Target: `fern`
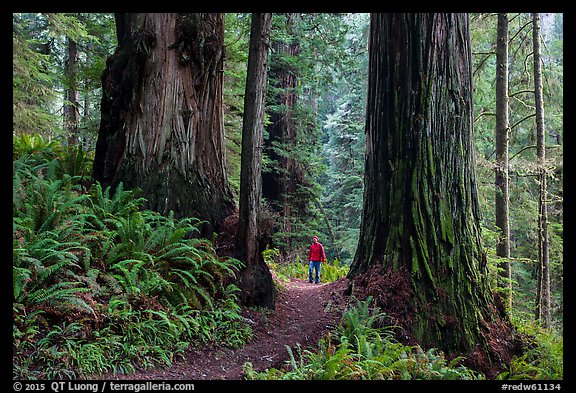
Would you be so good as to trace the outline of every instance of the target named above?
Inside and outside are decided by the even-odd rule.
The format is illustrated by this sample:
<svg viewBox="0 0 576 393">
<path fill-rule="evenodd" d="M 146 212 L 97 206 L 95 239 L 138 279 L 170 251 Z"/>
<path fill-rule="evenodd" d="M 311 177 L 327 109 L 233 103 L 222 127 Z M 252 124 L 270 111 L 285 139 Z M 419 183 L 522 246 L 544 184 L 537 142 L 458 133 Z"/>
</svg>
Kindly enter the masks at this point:
<svg viewBox="0 0 576 393">
<path fill-rule="evenodd" d="M 290 348 L 288 348 L 290 369 L 286 371 L 271 369 L 263 373 L 255 373 L 249 364 L 245 364 L 244 368 L 249 379 L 387 379 L 482 379 L 482 375 L 476 373 L 458 364 L 462 360 L 457 358 L 448 363 L 442 353 L 433 348 L 426 352 L 395 342 L 389 329 L 380 326 L 386 316 L 377 309 L 370 308 L 371 299 L 355 302 L 345 311 L 339 327 L 325 338 L 320 340 L 316 351 L 303 351 L 298 347 L 300 356 L 298 362 Z"/>
<path fill-rule="evenodd" d="M 114 278 L 120 283 L 127 294 L 140 294 L 139 278 L 139 274 L 141 269 L 144 264 L 143 260 L 133 259 L 127 259 L 114 263 L 110 268 L 110 270 L 119 272 L 118 274 L 114 274 Z"/>
<path fill-rule="evenodd" d="M 95 182 L 90 193 L 91 210 L 103 221 L 111 217 L 123 217 L 127 216 L 131 213 L 138 211 L 145 201 L 145 198 L 137 198 L 136 195 L 137 191 L 124 190 L 123 184 L 121 181 L 117 186 L 113 196 L 111 196 L 111 187 L 107 187 L 104 191 L 99 182 Z"/>
<path fill-rule="evenodd" d="M 12 143 L 13 149 L 13 160 L 19 160 L 25 158 L 30 159 L 35 156 L 39 156 L 37 160 L 43 161 L 51 159 L 58 153 L 62 146 L 56 141 L 52 141 L 43 137 L 41 134 L 23 134 L 18 136 L 14 136 Z"/>
<path fill-rule="evenodd" d="M 61 165 L 50 155 L 50 162 L 43 161 L 39 155 L 15 161 L 13 216 L 13 273 L 15 360 L 14 375 L 37 378 L 57 377 L 70 378 L 85 377 L 102 372 L 128 373 L 134 371 L 134 364 L 144 367 L 170 364 L 175 355 L 182 354 L 189 342 L 218 342 L 241 347 L 251 335 L 251 328 L 243 321 L 237 301 L 238 287 L 224 285 L 227 278 L 235 275 L 241 266 L 240 260 L 219 258 L 209 240 L 197 238 L 202 221 L 194 218 L 176 219 L 171 212 L 167 217 L 141 208 L 146 199 L 136 197 L 137 191 L 126 191 L 120 183 L 113 195 L 110 188 L 103 190 L 99 183 L 94 183 L 87 194 L 81 193 L 80 180 L 84 172 L 81 167 L 87 159 L 80 150 L 61 154 L 69 154 L 66 165 Z M 69 176 L 69 170 L 81 176 Z"/>
<path fill-rule="evenodd" d="M 81 298 L 80 299 L 79 294 L 89 292 L 89 289 L 77 287 L 75 286 L 79 283 L 71 282 L 61 282 L 46 288 L 40 288 L 28 294 L 27 299 L 29 305 L 42 305 L 52 307 L 50 308 L 61 310 L 62 313 L 70 312 L 72 310 L 95 314 L 94 310 Z"/>
<path fill-rule="evenodd" d="M 32 272 L 26 268 L 21 268 L 13 265 L 13 295 L 16 302 L 20 298 L 20 294 L 26 289 L 27 283 L 31 281 Z"/>
</svg>

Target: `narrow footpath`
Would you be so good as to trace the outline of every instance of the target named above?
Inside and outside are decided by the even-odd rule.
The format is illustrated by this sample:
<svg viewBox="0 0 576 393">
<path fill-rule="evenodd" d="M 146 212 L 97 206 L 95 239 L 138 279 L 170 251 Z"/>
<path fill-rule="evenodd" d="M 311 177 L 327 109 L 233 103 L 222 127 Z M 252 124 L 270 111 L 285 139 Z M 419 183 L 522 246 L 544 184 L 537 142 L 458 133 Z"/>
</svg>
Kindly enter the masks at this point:
<svg viewBox="0 0 576 393">
<path fill-rule="evenodd" d="M 282 282 L 281 291 L 277 295 L 275 310 L 264 310 L 244 309 L 243 314 L 252 325 L 253 339 L 242 348 L 236 349 L 221 347 L 206 347 L 190 349 L 183 360 L 175 360 L 171 367 L 157 370 L 146 370 L 128 375 L 115 375 L 105 379 L 157 380 L 245 380 L 243 369 L 244 362 L 251 362 L 255 371 L 263 371 L 270 368 L 280 368 L 286 365 L 289 355 L 286 345 L 295 350 L 298 343 L 304 349 L 313 349 L 321 338 L 338 325 L 346 302 L 343 294 L 347 285 L 346 278 L 332 283 L 320 284 L 311 284 L 304 280 L 291 278 L 288 282 Z"/>
</svg>

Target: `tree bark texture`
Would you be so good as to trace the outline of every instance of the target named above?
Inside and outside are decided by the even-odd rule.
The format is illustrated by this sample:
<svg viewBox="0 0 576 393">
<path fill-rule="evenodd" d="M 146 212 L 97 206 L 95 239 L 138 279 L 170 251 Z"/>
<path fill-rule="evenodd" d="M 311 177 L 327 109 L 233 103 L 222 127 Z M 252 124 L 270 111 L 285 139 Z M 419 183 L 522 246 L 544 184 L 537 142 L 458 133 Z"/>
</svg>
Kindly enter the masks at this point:
<svg viewBox="0 0 576 393">
<path fill-rule="evenodd" d="M 140 188 L 148 201 L 146 207 L 165 214 L 172 210 L 176 216 L 192 216 L 208 221 L 203 228 L 203 235 L 210 235 L 235 209 L 232 192 L 226 177 L 223 119 L 223 15 L 217 14 L 126 13 L 116 15 L 118 46 L 114 55 L 109 58 L 103 77 L 102 117 L 96 149 L 93 177 L 104 185 L 115 187 L 122 181 L 126 188 Z"/>
<path fill-rule="evenodd" d="M 470 352 L 478 345 L 484 348 L 486 341 L 482 333 L 491 317 L 491 295 L 486 276 L 486 261 L 481 244 L 474 157 L 472 109 L 472 73 L 468 17 L 464 14 L 373 14 L 371 18 L 366 138 L 365 184 L 363 214 L 358 247 L 349 274 L 352 279 L 376 266 L 381 266 L 380 275 L 394 271 L 406 271 L 412 289 L 411 298 L 402 305 L 404 313 L 412 313 L 411 334 L 422 346 L 442 348 L 450 353 Z"/>
<path fill-rule="evenodd" d="M 500 285 L 507 288 L 505 298 L 509 308 L 512 304 L 512 281 L 510 261 L 509 196 L 509 161 L 508 157 L 509 137 L 508 85 L 508 17 L 506 13 L 498 13 L 498 19 L 496 57 L 496 121 L 495 140 L 496 154 L 495 177 L 495 219 L 496 225 L 501 231 L 496 247 L 496 255 L 504 260 L 499 263 L 501 281 Z"/>
<path fill-rule="evenodd" d="M 272 277 L 268 267 L 264 261 L 260 242 L 258 218 L 262 192 L 261 162 L 262 158 L 264 121 L 265 111 L 268 58 L 270 37 L 271 13 L 254 13 L 252 15 L 243 122 L 240 188 L 239 211 L 239 221 L 236 242 L 237 258 L 245 263 L 240 275 L 241 300 L 245 305 L 274 308 L 274 287 Z"/>
<path fill-rule="evenodd" d="M 539 188 L 538 219 L 538 249 L 539 271 L 537 293 L 537 308 L 536 317 L 544 327 L 549 327 L 551 320 L 550 314 L 551 310 L 550 276 L 549 267 L 548 219 L 547 208 L 547 180 L 545 147 L 546 149 L 543 94 L 542 71 L 542 62 L 540 44 L 540 14 L 534 12 L 533 17 L 533 54 L 534 76 L 534 86 L 536 117 L 537 139 L 538 178 Z"/>
</svg>

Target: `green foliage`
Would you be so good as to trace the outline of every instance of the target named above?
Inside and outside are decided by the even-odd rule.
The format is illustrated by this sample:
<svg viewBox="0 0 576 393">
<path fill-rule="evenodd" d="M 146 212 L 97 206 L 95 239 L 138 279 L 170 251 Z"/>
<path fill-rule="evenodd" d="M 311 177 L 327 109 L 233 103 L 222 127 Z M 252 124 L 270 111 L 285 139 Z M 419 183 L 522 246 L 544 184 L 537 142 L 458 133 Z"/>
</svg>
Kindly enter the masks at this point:
<svg viewBox="0 0 576 393">
<path fill-rule="evenodd" d="M 326 262 L 322 264 L 321 269 L 321 275 L 323 282 L 331 282 L 336 281 L 341 278 L 346 277 L 349 271 L 349 265 L 342 265 L 337 258 L 332 263 Z"/>
<path fill-rule="evenodd" d="M 63 92 L 72 84 L 65 75 L 64 69 L 68 55 L 67 48 L 68 40 L 75 42 L 79 52 L 75 75 L 69 75 L 76 80 L 75 85 L 82 103 L 79 108 L 80 113 L 79 136 L 88 147 L 94 140 L 99 118 L 98 107 L 91 104 L 100 101 L 101 89 L 101 76 L 105 66 L 105 58 L 113 53 L 116 42 L 115 26 L 113 14 L 97 13 L 13 13 L 13 135 L 21 135 L 39 133 L 46 137 L 60 138 L 63 143 L 69 137 L 63 130 L 61 113 Z"/>
<path fill-rule="evenodd" d="M 328 156 L 325 147 L 326 138 L 322 129 L 324 100 L 333 101 L 331 86 L 343 78 L 349 77 L 352 63 L 357 64 L 358 57 L 345 50 L 348 28 L 346 17 L 351 14 L 275 14 L 272 19 L 271 46 L 275 49 L 271 52 L 269 83 L 267 98 L 267 110 L 274 116 L 280 118 L 291 136 L 281 136 L 271 132 L 265 138 L 263 174 L 267 179 L 273 177 L 282 183 L 283 196 L 270 195 L 270 204 L 278 211 L 291 212 L 278 221 L 273 240 L 273 246 L 279 248 L 286 260 L 290 260 L 303 251 L 300 245 L 308 243 L 310 233 L 317 232 L 329 225 L 326 214 L 318 208 L 317 203 L 325 192 L 325 172 Z M 331 252 L 337 247 L 327 247 L 330 259 L 339 258 L 339 254 Z"/>
<path fill-rule="evenodd" d="M 198 237 L 200 221 L 194 218 L 176 219 L 173 214 L 166 216 L 140 208 L 145 200 L 120 185 L 113 195 L 95 182 L 85 193 L 79 183 L 82 177 L 66 174 L 70 167 L 62 166 L 62 155 L 40 150 L 14 160 L 13 221 L 13 312 L 14 361 L 13 374 L 15 378 L 83 378 L 108 373 L 129 373 L 140 367 L 168 365 L 192 342 L 239 347 L 251 338 L 252 331 L 240 315 L 237 296 L 238 288 L 229 283 L 240 267 L 239 260 L 218 257 L 211 242 Z M 53 153 L 57 155 L 49 162 L 41 161 Z M 46 146 L 47 151 L 55 146 Z"/>
<path fill-rule="evenodd" d="M 29 167 L 47 165 L 50 169 L 50 176 L 59 178 L 67 176 L 72 178 L 77 177 L 90 178 L 93 161 L 93 153 L 85 150 L 81 144 L 67 146 L 63 146 L 56 140 L 37 134 L 22 134 L 13 138 L 13 161 L 20 161 Z"/>
<path fill-rule="evenodd" d="M 509 13 L 509 87 L 509 194 L 510 262 L 512 273 L 512 312 L 532 313 L 535 307 L 538 267 L 538 180 L 536 174 L 536 131 L 534 110 L 531 13 Z M 562 99 L 563 53 L 559 43 L 562 39 L 557 27 L 562 26 L 563 20 L 562 14 L 542 14 L 542 37 L 544 93 L 548 195 L 547 195 L 550 272 L 552 299 L 552 325 L 561 331 L 563 318 L 563 229 L 563 194 L 561 182 L 563 175 L 563 153 L 562 144 L 563 132 Z M 494 140 L 495 118 L 495 84 L 496 58 L 495 54 L 497 14 L 489 13 L 471 14 L 471 39 L 474 67 L 474 126 L 477 163 L 476 168 L 479 199 L 482 219 L 484 248 L 487 253 L 493 289 L 500 290 L 503 283 L 497 277 L 498 272 L 497 263 L 504 261 L 495 255 L 496 245 L 500 236 L 495 224 L 495 189 L 494 182 L 495 144 Z"/>
<path fill-rule="evenodd" d="M 242 128 L 246 74 L 247 70 L 248 46 L 251 19 L 250 14 L 240 13 L 226 13 L 224 23 L 226 31 L 224 38 L 226 50 L 226 60 L 224 64 L 224 121 L 227 151 L 226 158 L 228 180 L 237 197 L 239 195 L 240 177 Z"/>
<path fill-rule="evenodd" d="M 483 376 L 459 364 L 463 360 L 459 358 L 448 361 L 440 351 L 433 349 L 424 352 L 418 347 L 412 347 L 396 342 L 393 337 L 393 328 L 386 325 L 387 315 L 370 306 L 371 298 L 362 301 L 358 301 L 344 312 L 341 322 L 337 330 L 319 341 L 317 351 L 303 350 L 298 345 L 296 357 L 291 348 L 287 347 L 289 355 L 288 370 L 280 370 L 272 368 L 260 373 L 254 371 L 251 363 L 245 363 L 244 368 L 248 379 L 255 380 L 281 379 L 286 380 L 295 379 L 318 380 L 370 380 L 377 379 L 430 380 L 434 379 L 455 380 L 483 379 Z"/>
<path fill-rule="evenodd" d="M 511 316 L 512 321 L 519 334 L 523 334 L 529 341 L 529 345 L 524 349 L 523 354 L 514 358 L 510 364 L 507 370 L 498 375 L 497 379 L 559 380 L 563 379 L 563 362 L 564 356 L 563 341 L 563 337 L 553 330 L 544 329 L 534 322 L 530 316 L 517 312 L 513 312 Z"/>
<path fill-rule="evenodd" d="M 25 155 L 40 154 L 47 154 L 52 155 L 53 151 L 61 149 L 60 145 L 57 141 L 53 141 L 46 138 L 39 134 L 25 134 L 18 136 L 14 136 L 13 141 L 13 159 L 15 160 Z M 48 158 L 44 157 L 45 161 Z"/>
<path fill-rule="evenodd" d="M 57 80 L 57 75 L 53 70 L 57 65 L 49 50 L 49 39 L 46 35 L 45 28 L 39 26 L 46 26 L 47 22 L 42 14 L 26 14 L 14 13 L 13 18 L 13 97 L 13 129 L 17 131 L 24 131 L 49 130 L 60 118 L 49 109 L 51 105 L 56 99 L 57 95 L 55 87 Z"/>
<path fill-rule="evenodd" d="M 333 228 L 333 242 L 326 243 L 327 250 L 336 258 L 349 265 L 353 258 L 358 241 L 363 199 L 363 189 L 365 138 L 366 85 L 368 64 L 367 35 L 369 24 L 369 14 L 346 14 L 343 19 L 348 32 L 340 50 L 344 66 L 333 69 L 334 83 L 323 86 L 322 98 L 319 102 L 319 114 L 323 132 L 322 155 L 326 160 L 327 169 L 318 182 L 326 189 L 321 198 L 321 202 L 325 209 L 325 218 Z"/>
</svg>

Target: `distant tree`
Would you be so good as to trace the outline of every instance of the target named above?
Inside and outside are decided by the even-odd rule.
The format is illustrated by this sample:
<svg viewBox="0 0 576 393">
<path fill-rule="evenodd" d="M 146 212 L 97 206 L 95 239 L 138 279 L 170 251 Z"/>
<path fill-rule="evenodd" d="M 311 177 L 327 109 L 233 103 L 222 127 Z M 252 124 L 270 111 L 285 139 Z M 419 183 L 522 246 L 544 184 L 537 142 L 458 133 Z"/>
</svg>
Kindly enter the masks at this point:
<svg viewBox="0 0 576 393">
<path fill-rule="evenodd" d="M 246 84 L 247 60 L 249 49 L 250 24 L 251 20 L 250 13 L 225 13 L 225 37 L 226 57 L 224 65 L 224 79 L 223 83 L 224 97 L 224 118 L 226 142 L 226 161 L 227 173 L 230 184 L 236 198 L 239 194 L 240 183 L 241 149 L 244 97 Z"/>
<path fill-rule="evenodd" d="M 203 231 L 204 236 L 213 233 L 235 209 L 232 193 L 226 175 L 223 121 L 222 90 L 224 53 L 223 40 L 223 14 L 198 13 L 186 14 L 156 13 L 116 14 L 118 48 L 109 59 L 102 79 L 103 89 L 101 122 L 94 161 L 94 178 L 104 186 L 115 188 L 121 181 L 128 188 L 139 188 L 148 201 L 146 207 L 162 213 L 175 212 L 176 216 L 194 216 L 206 221 Z"/>
<path fill-rule="evenodd" d="M 93 151 L 95 148 L 100 120 L 100 105 L 102 94 L 101 76 L 105 68 L 106 59 L 112 54 L 117 44 L 116 40 L 114 14 L 88 14 L 82 13 L 77 16 L 80 23 L 84 25 L 90 39 L 77 39 L 77 44 L 79 51 L 79 59 L 77 80 L 78 96 L 78 110 L 80 117 L 78 133 L 78 138 L 83 144 L 83 149 Z"/>
<path fill-rule="evenodd" d="M 56 114 L 54 109 L 61 98 L 57 89 L 58 78 L 57 73 L 59 60 L 54 54 L 55 39 L 49 33 L 50 24 L 48 16 L 44 14 L 30 14 L 14 13 L 12 17 L 13 21 L 13 102 L 13 129 L 15 134 L 30 133 L 40 133 L 46 135 L 50 135 L 55 125 L 61 129 L 61 117 Z"/>
<path fill-rule="evenodd" d="M 497 309 L 488 284 L 486 258 L 481 245 L 480 230 L 480 212 L 477 198 L 472 120 L 472 74 L 468 15 L 464 14 L 373 14 L 371 18 L 366 138 L 365 191 L 359 242 L 348 276 L 360 285 L 363 275 L 366 280 L 392 276 L 393 284 L 404 289 L 404 301 L 399 304 L 386 304 L 386 286 L 374 294 L 380 305 L 394 310 L 409 322 L 403 329 L 424 347 L 434 346 L 451 353 L 471 353 L 478 348 L 489 351 L 487 334 L 494 334 L 493 323 L 498 325 L 498 334 L 503 334 L 501 320 L 504 311 Z"/>
<path fill-rule="evenodd" d="M 337 61 L 332 70 L 334 76 L 332 82 L 325 84 L 326 90 L 321 93 L 322 98 L 320 112 L 324 134 L 322 141 L 322 156 L 327 160 L 327 169 L 319 182 L 326 189 L 322 194 L 323 204 L 334 231 L 334 243 L 325 243 L 328 255 L 334 253 L 342 263 L 350 264 L 357 246 L 362 210 L 363 182 L 365 151 L 366 86 L 368 65 L 368 46 L 369 14 L 353 14 L 344 16 L 348 34 L 341 47 L 342 58 L 341 63 Z"/>
<path fill-rule="evenodd" d="M 68 36 L 67 41 L 67 56 L 65 60 L 64 71 L 65 79 L 67 83 L 64 94 L 64 99 L 63 118 L 64 128 L 68 133 L 68 143 L 71 145 L 78 143 L 78 132 L 80 121 L 79 101 L 78 72 L 79 54 L 77 42 Z"/>
<path fill-rule="evenodd" d="M 508 155 L 509 124 L 508 101 L 508 19 L 507 13 L 498 13 L 498 21 L 496 51 L 496 120 L 495 141 L 496 149 L 495 184 L 496 188 L 495 197 L 495 215 L 496 225 L 501 231 L 496 247 L 496 256 L 502 259 L 499 265 L 502 281 L 500 285 L 507 288 L 505 294 L 508 306 L 512 306 L 512 280 L 510 260 L 509 198 L 509 173 L 508 168 L 509 164 Z"/>
<path fill-rule="evenodd" d="M 543 90 L 542 57 L 541 53 L 540 22 L 540 14 L 533 12 L 532 28 L 533 38 L 534 95 L 535 99 L 536 122 L 537 136 L 537 156 L 538 166 L 537 166 L 539 190 L 538 209 L 538 267 L 537 306 L 536 317 L 544 327 L 549 327 L 551 322 L 550 266 L 549 259 L 548 220 L 547 170 L 546 157 L 546 139 L 544 113 Z"/>
<path fill-rule="evenodd" d="M 236 235 L 236 257 L 246 264 L 240 274 L 241 299 L 244 304 L 274 308 L 274 287 L 271 274 L 264 261 L 262 252 L 264 248 L 259 235 L 259 218 L 262 190 L 261 167 L 266 96 L 268 57 L 270 38 L 270 27 L 272 14 L 268 13 L 254 13 L 252 16 L 245 97 L 242 138 L 242 146 L 238 229 Z"/>
<path fill-rule="evenodd" d="M 331 105 L 333 98 L 326 94 L 326 87 L 338 82 L 338 70 L 342 78 L 348 75 L 343 66 L 343 44 L 347 31 L 342 14 L 327 14 L 289 13 L 275 15 L 273 21 L 268 100 L 269 123 L 266 128 L 263 176 L 263 196 L 278 217 L 278 230 L 273 239 L 275 247 L 280 249 L 284 260 L 297 259 L 305 250 L 311 233 L 330 233 L 328 221 L 322 209 L 322 189 L 318 185 L 319 179 L 324 176 L 326 160 L 321 123 L 326 107 Z M 357 62 L 348 66 L 356 67 Z"/>
<path fill-rule="evenodd" d="M 74 144 L 81 138 L 86 149 L 93 150 L 99 119 L 99 106 L 91 104 L 100 100 L 101 86 L 100 78 L 104 68 L 105 59 L 116 46 L 112 14 L 56 13 L 31 14 L 13 14 L 13 121 L 15 134 L 26 133 L 38 133 L 48 137 Z"/>
<path fill-rule="evenodd" d="M 298 185 L 302 183 L 304 177 L 301 165 L 293 156 L 292 151 L 295 147 L 298 129 L 296 113 L 296 105 L 298 98 L 298 79 L 300 74 L 296 59 L 301 50 L 300 44 L 295 35 L 294 31 L 300 17 L 298 13 L 288 13 L 278 16 L 285 33 L 271 42 L 273 55 L 270 62 L 270 78 L 271 94 L 269 94 L 269 108 L 270 122 L 267 128 L 268 136 L 265 140 L 265 152 L 268 159 L 272 161 L 273 168 L 263 172 L 263 196 L 269 201 L 272 208 L 279 214 L 280 220 L 279 230 L 284 234 L 282 242 L 279 247 L 286 258 L 291 253 L 291 236 L 293 219 L 303 207 L 294 197 Z"/>
</svg>

